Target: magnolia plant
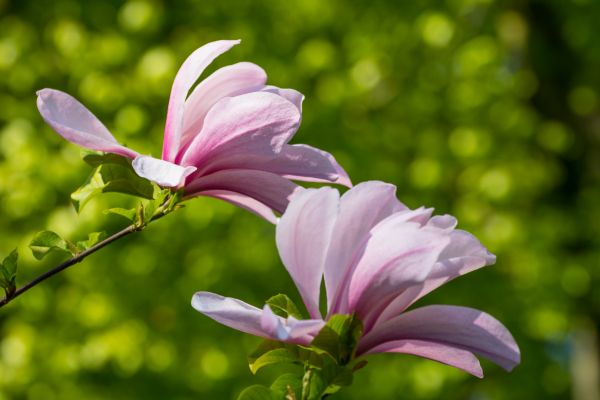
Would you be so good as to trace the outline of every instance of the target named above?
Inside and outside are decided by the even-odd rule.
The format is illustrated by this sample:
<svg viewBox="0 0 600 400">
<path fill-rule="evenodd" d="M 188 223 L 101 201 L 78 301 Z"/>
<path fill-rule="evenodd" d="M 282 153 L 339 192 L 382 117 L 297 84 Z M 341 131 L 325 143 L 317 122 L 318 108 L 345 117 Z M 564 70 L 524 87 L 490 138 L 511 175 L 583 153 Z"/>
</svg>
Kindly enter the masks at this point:
<svg viewBox="0 0 600 400">
<path fill-rule="evenodd" d="M 307 189 L 295 195 L 276 228 L 276 240 L 281 260 L 295 283 L 306 307 L 309 318 L 304 318 L 289 298 L 280 296 L 270 299 L 262 310 L 238 300 L 200 291 L 193 296 L 192 307 L 226 326 L 272 340 L 261 348 L 251 361 L 251 368 L 257 370 L 268 364 L 287 362 L 305 364 L 305 381 L 316 380 L 315 384 L 297 385 L 301 381 L 290 376 L 285 392 L 293 393 L 292 398 L 320 398 L 351 382 L 351 371 L 356 368 L 355 358 L 372 353 L 392 352 L 417 355 L 458 368 L 478 377 L 484 376 L 474 352 L 510 371 L 520 360 L 519 348 L 509 332 L 499 321 L 484 312 L 466 307 L 432 305 L 405 312 L 413 303 L 428 293 L 456 277 L 495 262 L 495 256 L 489 253 L 475 237 L 465 231 L 455 229 L 457 219 L 448 215 L 431 217 L 432 209 L 422 208 L 410 210 L 396 199 L 394 185 L 379 182 L 364 182 L 352 188 L 340 198 L 338 191 L 330 188 Z M 327 310 L 323 315 L 319 308 L 322 279 L 325 285 Z M 282 386 L 280 381 L 273 389 L 254 387 L 251 392 L 261 391 L 277 397 Z M 284 344 L 297 344 L 304 350 L 291 349 Z"/>
<path fill-rule="evenodd" d="M 472 235 L 456 228 L 456 219 L 450 215 L 432 216 L 432 208 L 410 209 L 397 200 L 394 185 L 375 181 L 361 183 L 353 188 L 350 179 L 331 154 L 306 145 L 288 144 L 301 123 L 303 95 L 294 90 L 266 85 L 266 74 L 258 65 L 244 62 L 220 68 L 192 89 L 200 74 L 215 58 L 240 42 L 228 40 L 211 42 L 193 52 L 184 62 L 174 80 L 167 111 L 161 159 L 143 155 L 120 144 L 107 129 L 88 109 L 68 94 L 52 89 L 39 90 L 37 104 L 43 119 L 64 138 L 91 151 L 83 157 L 94 169 L 88 181 L 70 196 L 79 211 L 91 197 L 104 192 L 119 192 L 143 198 L 137 208 L 106 210 L 129 218 L 131 225 L 107 238 L 96 232 L 75 244 L 47 230 L 35 236 L 30 246 L 38 260 L 54 249 L 71 253 L 71 258 L 17 289 L 16 284 L 18 254 L 15 249 L 0 265 L 0 284 L 7 294 L 0 302 L 0 307 L 34 286 L 116 240 L 142 229 L 149 223 L 178 209 L 184 200 L 204 195 L 230 202 L 276 224 L 276 243 L 282 262 L 299 290 L 307 316 L 284 293 L 273 296 L 261 310 L 234 298 L 198 291 L 192 298 L 192 307 L 222 324 L 266 339 L 248 359 L 252 373 L 268 365 L 287 363 L 299 365 L 297 372 L 280 375 L 270 387 L 254 385 L 241 392 L 239 399 L 321 399 L 352 383 L 353 373 L 366 365 L 363 356 L 373 353 L 402 353 L 420 356 L 464 370 L 478 378 L 484 375 L 475 353 L 510 371 L 520 360 L 519 348 L 510 333 L 500 322 L 484 312 L 466 307 L 431 305 L 407 311 L 421 297 L 454 278 L 495 262 L 495 257 Z M 304 189 L 290 180 L 337 183 L 352 188 L 341 196 L 335 188 Z M 322 282 L 326 292 L 326 310 L 320 310 Z"/>
</svg>

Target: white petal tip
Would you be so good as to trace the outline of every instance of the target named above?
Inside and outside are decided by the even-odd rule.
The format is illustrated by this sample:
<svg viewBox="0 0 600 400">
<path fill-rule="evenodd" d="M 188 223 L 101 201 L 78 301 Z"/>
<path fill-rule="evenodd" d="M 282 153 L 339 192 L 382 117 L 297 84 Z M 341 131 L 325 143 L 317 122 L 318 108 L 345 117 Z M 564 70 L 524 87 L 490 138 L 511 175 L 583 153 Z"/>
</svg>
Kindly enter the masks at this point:
<svg viewBox="0 0 600 400">
<path fill-rule="evenodd" d="M 176 187 L 183 184 L 185 178 L 195 171 L 197 168 L 192 166 L 184 167 L 164 160 L 158 159 L 148 156 L 138 156 L 133 161 L 132 165 L 135 171 L 139 176 L 149 180 L 163 187 Z"/>
</svg>

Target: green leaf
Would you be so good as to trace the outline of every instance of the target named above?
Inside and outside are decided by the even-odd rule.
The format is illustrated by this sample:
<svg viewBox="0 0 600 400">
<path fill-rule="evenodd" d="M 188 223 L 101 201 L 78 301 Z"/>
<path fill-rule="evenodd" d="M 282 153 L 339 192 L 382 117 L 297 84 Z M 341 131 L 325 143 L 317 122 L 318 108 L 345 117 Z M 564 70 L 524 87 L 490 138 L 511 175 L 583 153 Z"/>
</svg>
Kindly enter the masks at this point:
<svg viewBox="0 0 600 400">
<path fill-rule="evenodd" d="M 16 289 L 16 277 L 17 273 L 18 253 L 17 249 L 14 249 L 2 262 L 0 265 L 0 285 L 4 290 L 7 297 L 11 297 Z"/>
<path fill-rule="evenodd" d="M 265 366 L 280 363 L 294 363 L 304 365 L 312 366 L 320 368 L 324 363 L 324 357 L 330 362 L 335 361 L 328 355 L 318 353 L 313 349 L 302 346 L 283 343 L 270 340 L 263 340 L 260 344 L 248 357 L 248 361 L 250 369 L 254 373 Z M 276 350 L 286 350 L 271 354 L 267 354 Z"/>
<path fill-rule="evenodd" d="M 79 251 L 87 250 L 89 248 L 95 245 L 108 236 L 106 234 L 105 232 L 93 232 L 89 234 L 88 235 L 88 239 L 83 241 L 78 241 L 77 243 L 77 247 Z"/>
<path fill-rule="evenodd" d="M 135 208 L 130 209 L 118 208 L 112 208 L 104 211 L 105 214 L 115 214 L 123 217 L 133 222 L 136 218 L 136 213 L 137 213 Z"/>
<path fill-rule="evenodd" d="M 118 165 L 127 166 L 131 165 L 131 162 L 129 158 L 115 154 L 109 153 L 105 153 L 90 151 L 83 151 L 82 159 L 89 165 L 93 167 L 97 167 L 103 164 L 114 164 Z"/>
<path fill-rule="evenodd" d="M 133 169 L 129 160 L 119 156 L 115 159 L 112 155 L 101 155 L 94 154 L 83 157 L 93 160 L 90 164 L 97 165 L 92 173 L 84 185 L 70 195 L 77 212 L 80 212 L 87 202 L 93 197 L 102 193 L 113 192 L 126 194 L 148 199 L 153 199 L 154 191 L 154 185 L 149 181 L 138 176 Z"/>
<path fill-rule="evenodd" d="M 322 398 L 322 394 L 325 392 L 327 385 L 321 373 L 318 369 L 312 368 L 306 369 L 306 371 L 302 379 L 302 400 L 319 400 Z"/>
<path fill-rule="evenodd" d="M 310 346 L 323 350 L 329 354 L 342 365 L 348 363 L 354 355 L 358 341 L 362 334 L 362 324 L 358 318 L 353 315 L 333 315 L 312 342 Z"/>
<path fill-rule="evenodd" d="M 238 397 L 238 400 L 277 400 L 273 392 L 268 388 L 262 385 L 253 385 L 243 390 Z"/>
<path fill-rule="evenodd" d="M 50 252 L 54 250 L 62 251 L 71 254 L 75 254 L 76 250 L 73 245 L 61 237 L 57 233 L 50 231 L 43 231 L 37 233 L 32 240 L 29 245 L 34 257 L 38 260 L 40 260 L 46 256 Z"/>
<path fill-rule="evenodd" d="M 273 383 L 270 388 L 276 394 L 276 398 L 280 399 L 291 400 L 298 400 L 302 390 L 302 381 L 301 377 L 297 374 L 291 373 L 285 373 L 287 374 L 280 375 Z"/>
<path fill-rule="evenodd" d="M 287 295 L 283 294 L 278 294 L 265 301 L 270 307 L 273 313 L 284 318 L 291 316 L 298 319 L 302 319 L 302 316 L 296 305 L 294 303 Z"/>
<path fill-rule="evenodd" d="M 249 364 L 251 372 L 255 374 L 262 368 L 269 365 L 285 363 L 292 363 L 299 362 L 297 355 L 290 351 L 286 348 L 279 348 L 267 352 L 258 357 L 254 361 Z"/>
</svg>

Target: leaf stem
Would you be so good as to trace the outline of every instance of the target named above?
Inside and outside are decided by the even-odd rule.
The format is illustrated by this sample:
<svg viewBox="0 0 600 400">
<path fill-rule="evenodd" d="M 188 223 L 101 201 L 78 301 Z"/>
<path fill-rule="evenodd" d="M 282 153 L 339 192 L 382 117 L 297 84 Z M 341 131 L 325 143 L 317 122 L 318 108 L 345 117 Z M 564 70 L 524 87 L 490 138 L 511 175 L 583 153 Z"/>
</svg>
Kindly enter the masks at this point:
<svg viewBox="0 0 600 400">
<path fill-rule="evenodd" d="M 10 296 L 6 296 L 0 300 L 0 307 L 3 307 L 15 298 L 42 282 L 67 268 L 80 262 L 88 256 L 103 248 L 109 244 L 137 231 L 141 230 L 141 228 L 134 225 L 131 225 L 114 234 L 86 250 L 77 254 L 68 260 L 58 265 L 52 269 L 40 275 L 18 289 Z"/>
</svg>

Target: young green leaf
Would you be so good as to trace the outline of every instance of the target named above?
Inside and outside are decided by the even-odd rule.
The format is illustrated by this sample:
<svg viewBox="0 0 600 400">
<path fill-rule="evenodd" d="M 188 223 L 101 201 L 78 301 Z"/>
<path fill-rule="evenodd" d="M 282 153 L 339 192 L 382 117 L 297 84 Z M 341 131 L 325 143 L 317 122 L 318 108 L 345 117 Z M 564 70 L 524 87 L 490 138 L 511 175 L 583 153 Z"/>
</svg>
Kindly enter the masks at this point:
<svg viewBox="0 0 600 400">
<path fill-rule="evenodd" d="M 7 298 L 12 296 L 16 289 L 17 261 L 18 263 L 18 252 L 15 248 L 2 262 L 0 265 L 0 285 L 4 290 L 6 294 Z"/>
<path fill-rule="evenodd" d="M 136 209 L 134 208 L 130 209 L 118 208 L 112 208 L 104 211 L 105 214 L 113 214 L 121 216 L 133 222 L 136 218 Z"/>
<path fill-rule="evenodd" d="M 287 351 L 286 360 L 281 362 L 302 364 L 319 368 L 326 362 L 336 362 L 328 354 L 316 351 L 314 349 L 298 345 L 288 344 L 270 340 L 263 340 L 260 344 L 248 357 L 248 361 L 250 368 L 254 373 L 264 366 L 274 364 L 271 362 L 263 364 L 263 363 L 273 359 L 268 356 L 261 360 L 259 359 L 272 351 L 282 349 Z M 282 356 L 283 352 L 273 354 L 276 356 Z"/>
<path fill-rule="evenodd" d="M 294 373 L 285 373 L 287 374 L 280 375 L 273 383 L 270 388 L 276 394 L 276 398 L 280 399 L 291 400 L 296 400 L 300 399 L 300 395 L 302 390 L 302 381 L 301 377 Z"/>
<path fill-rule="evenodd" d="M 131 161 L 127 158 L 116 154 L 109 153 L 105 153 L 90 151 L 83 151 L 82 157 L 85 162 L 89 165 L 93 167 L 97 167 L 103 164 L 114 164 L 118 165 L 127 166 L 131 165 Z"/>
<path fill-rule="evenodd" d="M 88 235 L 88 239 L 83 241 L 78 241 L 77 243 L 77 247 L 79 251 L 87 250 L 89 248 L 95 245 L 108 236 L 106 234 L 105 232 L 93 232 L 89 234 Z"/>
<path fill-rule="evenodd" d="M 268 388 L 264 386 L 260 385 L 253 385 L 243 390 L 238 397 L 238 400 L 278 400 L 274 393 Z"/>
<path fill-rule="evenodd" d="M 311 346 L 325 351 L 341 364 L 344 365 L 352 359 L 359 339 L 362 333 L 362 324 L 359 319 L 352 315 L 333 315 L 312 342 Z"/>
<path fill-rule="evenodd" d="M 129 160 L 124 165 L 122 161 L 117 162 L 101 163 L 96 167 L 84 185 L 71 194 L 71 199 L 78 213 L 80 212 L 87 202 L 93 197 L 102 193 L 110 192 L 114 192 L 126 194 L 152 200 L 154 192 L 154 185 L 149 181 L 138 176 L 133 169 L 129 162 Z"/>
<path fill-rule="evenodd" d="M 57 233 L 50 231 L 43 231 L 37 233 L 31 241 L 29 245 L 34 257 L 38 260 L 40 260 L 46 256 L 50 251 L 60 251 L 72 254 L 76 254 L 76 249 L 74 245 L 61 237 Z"/>
<path fill-rule="evenodd" d="M 283 294 L 278 294 L 265 301 L 270 307 L 274 314 L 286 318 L 290 316 L 299 319 L 303 318 L 296 305 L 294 303 L 287 295 Z"/>
<path fill-rule="evenodd" d="M 287 363 L 292 363 L 299 362 L 297 356 L 294 352 L 290 351 L 286 348 L 279 348 L 267 352 L 263 354 L 250 363 L 249 366 L 252 373 L 255 374 L 262 368 L 269 365 Z"/>
</svg>

